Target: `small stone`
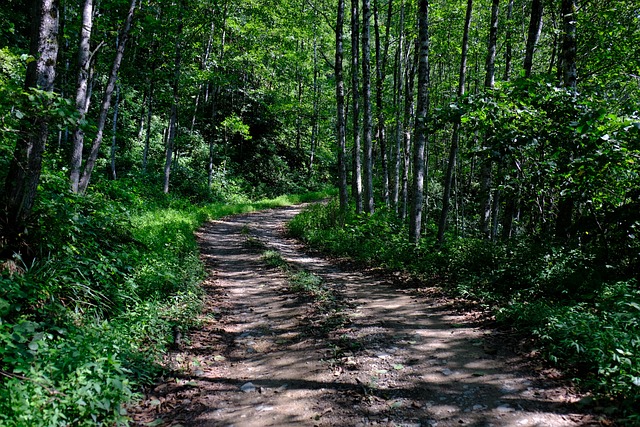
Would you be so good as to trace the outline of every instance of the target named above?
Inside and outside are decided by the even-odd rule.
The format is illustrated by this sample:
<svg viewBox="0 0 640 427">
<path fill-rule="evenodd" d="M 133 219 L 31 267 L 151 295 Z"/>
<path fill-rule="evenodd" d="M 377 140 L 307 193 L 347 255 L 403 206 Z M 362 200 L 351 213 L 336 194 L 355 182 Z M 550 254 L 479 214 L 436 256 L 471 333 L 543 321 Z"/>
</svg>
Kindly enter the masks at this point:
<svg viewBox="0 0 640 427">
<path fill-rule="evenodd" d="M 504 404 L 497 407 L 496 410 L 500 412 L 511 412 L 515 410 L 507 404 Z"/>
<path fill-rule="evenodd" d="M 240 390 L 246 393 L 248 393 L 256 391 L 256 387 L 253 383 L 249 382 L 247 382 L 240 387 Z"/>
<path fill-rule="evenodd" d="M 453 371 L 449 370 L 451 369 L 446 368 L 441 371 L 441 373 L 445 376 L 449 376 L 453 374 Z"/>
</svg>

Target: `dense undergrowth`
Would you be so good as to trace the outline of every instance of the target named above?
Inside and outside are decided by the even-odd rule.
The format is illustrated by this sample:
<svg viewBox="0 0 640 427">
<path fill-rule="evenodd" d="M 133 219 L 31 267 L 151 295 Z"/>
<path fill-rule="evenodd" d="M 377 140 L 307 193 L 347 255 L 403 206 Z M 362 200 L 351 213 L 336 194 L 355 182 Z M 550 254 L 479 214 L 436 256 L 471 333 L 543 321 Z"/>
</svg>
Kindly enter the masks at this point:
<svg viewBox="0 0 640 427">
<path fill-rule="evenodd" d="M 406 226 L 391 212 L 380 210 L 373 215 L 341 214 L 336 202 L 325 205 L 312 205 L 288 223 L 290 232 L 318 249 L 389 269 L 406 271 L 426 282 L 442 287 L 450 293 L 481 301 L 504 326 L 512 326 L 524 335 L 533 335 L 548 360 L 572 373 L 579 384 L 594 393 L 596 404 L 634 426 L 640 422 L 640 413 L 636 405 L 640 397 L 640 291 L 637 281 L 630 272 L 637 260 L 623 256 L 604 257 L 601 248 L 592 244 L 570 249 L 561 246 L 525 238 L 499 243 L 473 238 L 450 238 L 449 243 L 438 248 L 428 231 L 418 246 L 408 243 Z"/>
<path fill-rule="evenodd" d="M 69 194 L 65 176 L 45 173 L 32 219 L 31 230 L 19 252 L 9 260 L 3 260 L 0 283 L 0 426 L 66 426 L 127 425 L 126 405 L 134 401 L 141 386 L 154 380 L 163 371 L 162 356 L 172 344 L 176 331 L 194 327 L 202 302 L 202 291 L 199 285 L 203 272 L 193 232 L 206 220 L 231 214 L 290 204 L 324 196 L 318 192 L 302 196 L 287 196 L 254 202 L 237 195 L 233 195 L 233 204 L 224 199 L 216 203 L 196 204 L 183 197 L 156 192 L 140 177 L 100 183 L 89 195 L 83 197 Z"/>
</svg>

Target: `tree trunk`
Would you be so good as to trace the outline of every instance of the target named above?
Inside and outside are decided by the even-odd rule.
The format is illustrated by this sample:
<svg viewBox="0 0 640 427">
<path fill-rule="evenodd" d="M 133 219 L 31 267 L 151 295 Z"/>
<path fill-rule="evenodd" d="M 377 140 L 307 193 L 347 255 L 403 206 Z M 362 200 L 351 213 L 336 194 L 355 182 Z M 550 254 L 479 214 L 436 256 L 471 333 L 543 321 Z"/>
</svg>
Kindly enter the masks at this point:
<svg viewBox="0 0 640 427">
<path fill-rule="evenodd" d="M 398 44 L 396 58 L 397 63 L 395 68 L 396 84 L 396 105 L 395 109 L 396 113 L 395 117 L 396 123 L 396 139 L 394 176 L 393 197 L 392 199 L 396 214 L 399 214 L 399 200 L 401 188 L 401 174 L 403 138 L 403 124 L 401 112 L 404 99 L 404 42 L 404 15 L 405 11 L 404 0 L 402 0 L 400 8 L 400 21 L 398 35 Z"/>
<path fill-rule="evenodd" d="M 531 75 L 533 63 L 533 58 L 536 46 L 540 37 L 543 21 L 543 0 L 532 0 L 532 7 L 527 39 L 524 62 L 524 66 L 525 78 L 529 78 Z"/>
<path fill-rule="evenodd" d="M 348 207 L 348 195 L 346 169 L 346 137 L 345 114 L 344 86 L 343 73 L 343 38 L 344 16 L 344 0 L 338 0 L 336 31 L 335 73 L 336 79 L 336 88 L 337 120 L 336 125 L 337 129 L 339 182 L 339 194 L 340 208 L 342 212 L 346 212 Z"/>
<path fill-rule="evenodd" d="M 163 193 L 168 194 L 169 190 L 171 168 L 174 146 L 177 133 L 179 98 L 179 85 L 181 72 L 182 48 L 183 18 L 184 7 L 184 0 L 179 4 L 178 21 L 178 25 L 175 48 L 176 47 L 174 67 L 174 77 L 172 85 L 173 95 L 173 101 L 171 107 L 169 128 L 166 146 L 163 187 Z"/>
<path fill-rule="evenodd" d="M 120 98 L 120 88 L 117 84 L 116 89 L 116 98 L 114 106 L 114 110 L 112 128 L 112 141 L 110 157 L 111 177 L 113 180 L 117 180 L 116 167 L 116 155 L 117 145 L 116 146 L 117 139 L 117 121 L 119 108 Z"/>
<path fill-rule="evenodd" d="M 78 70 L 76 96 L 76 108 L 79 114 L 80 121 L 84 120 L 90 104 L 89 89 L 89 83 L 91 60 L 90 43 L 93 21 L 93 0 L 85 0 L 82 15 L 82 19 L 78 58 Z M 82 162 L 82 158 L 84 142 L 84 132 L 81 127 L 81 123 L 77 125 L 72 135 L 72 142 L 70 162 L 70 183 L 72 192 L 77 193 L 79 184 Z"/>
<path fill-rule="evenodd" d="M 429 39 L 428 0 L 419 0 L 418 7 L 418 19 L 419 27 L 418 32 L 419 42 L 418 83 L 418 91 L 415 126 L 415 140 L 413 158 L 413 201 L 411 208 L 409 235 L 410 241 L 417 244 L 420 238 L 421 233 L 424 190 L 425 157 L 426 135 L 426 122 L 429 105 Z"/>
<path fill-rule="evenodd" d="M 489 38 L 488 51 L 486 61 L 485 88 L 494 88 L 495 82 L 495 62 L 497 46 L 498 23 L 499 9 L 499 0 L 492 0 L 491 16 Z"/>
<path fill-rule="evenodd" d="M 576 32 L 576 9 L 575 0 L 562 0 L 562 13 L 563 25 L 562 48 L 562 66 L 563 86 L 575 94 L 577 89 L 577 77 L 576 54 L 577 49 Z M 560 198 L 556 220 L 555 235 L 557 239 L 567 239 L 571 237 L 570 229 L 572 224 L 572 220 L 574 207 L 574 201 L 572 196 L 569 194 Z M 562 158 L 560 167 L 566 170 L 574 154 L 573 147 L 569 146 Z M 566 141 L 571 145 L 574 141 Z"/>
<path fill-rule="evenodd" d="M 511 67 L 513 55 L 512 36 L 512 28 L 513 6 L 514 1 L 510 0 L 508 4 L 506 22 L 507 20 L 506 38 L 505 61 L 504 80 L 509 82 L 511 74 Z"/>
<path fill-rule="evenodd" d="M 363 0 L 363 5 L 362 52 L 363 105 L 364 109 L 363 125 L 364 141 L 364 211 L 372 215 L 374 211 L 373 171 L 372 122 L 371 89 L 370 54 L 370 21 L 371 15 L 370 0 Z"/>
<path fill-rule="evenodd" d="M 440 218 L 438 228 L 437 240 L 439 244 L 443 243 L 448 213 L 450 206 L 450 199 L 453 174 L 455 169 L 459 143 L 460 120 L 456 120 L 454 124 L 449 155 L 449 160 L 445 177 L 443 193 L 443 204 Z M 457 95 L 460 100 L 465 92 L 468 48 L 469 46 L 469 33 L 472 16 L 473 0 L 467 0 L 467 6 L 463 34 L 461 58 Z"/>
<path fill-rule="evenodd" d="M 150 143 L 151 129 L 151 125 L 153 114 L 153 80 L 151 80 L 149 84 L 149 92 L 147 101 L 148 103 L 147 110 L 146 132 L 143 152 L 142 165 L 142 171 L 146 172 L 148 161 L 148 156 Z"/>
<path fill-rule="evenodd" d="M 487 155 L 482 161 L 480 184 L 480 202 L 481 206 L 480 219 L 480 227 L 482 234 L 486 237 L 490 237 L 491 216 L 492 204 L 491 190 L 492 176 L 492 162 L 491 155 Z M 484 85 L 486 89 L 493 89 L 495 84 L 495 63 L 497 44 L 498 23 L 499 9 L 499 0 L 493 0 L 490 25 L 488 50 L 486 61 L 486 68 L 485 81 Z M 488 132 L 485 136 L 485 141 L 491 137 Z"/>
<path fill-rule="evenodd" d="M 10 241 L 18 236 L 23 225 L 32 210 L 41 173 L 42 165 L 42 157 L 44 152 L 49 130 L 49 120 L 46 116 L 35 113 L 22 123 L 19 135 L 5 183 L 5 203 L 6 215 L 4 237 Z M 36 60 L 28 64 L 25 82 L 25 91 L 33 88 L 48 92 L 53 92 L 56 73 L 56 64 L 58 53 L 58 31 L 59 19 L 58 2 L 54 0 L 44 0 L 34 4 L 34 12 L 33 31 L 31 40 L 30 53 Z"/>
<path fill-rule="evenodd" d="M 383 52 L 381 47 L 379 17 L 378 4 L 378 0 L 374 0 L 374 16 L 376 63 L 376 105 L 377 115 L 376 138 L 380 147 L 382 172 L 382 196 L 386 206 L 390 206 L 389 189 L 389 174 L 388 159 L 386 141 L 386 135 L 384 111 L 383 104 L 383 89 L 386 67 L 386 61 L 389 43 L 389 39 L 390 19 L 392 15 L 392 0 L 389 0 L 386 31 L 385 47 Z"/>
<path fill-rule="evenodd" d="M 416 66 L 417 52 L 414 53 L 415 60 L 409 61 L 407 60 L 411 55 L 411 51 L 410 46 L 407 46 L 407 51 L 406 55 L 407 61 L 407 67 L 405 74 L 406 83 L 405 86 L 406 90 L 404 114 L 404 159 L 402 183 L 402 207 L 401 218 L 406 219 L 409 209 L 409 175 L 411 164 L 411 149 L 412 145 L 411 130 L 414 121 L 414 82 Z"/>
<path fill-rule="evenodd" d="M 97 132 L 84 168 L 78 187 L 78 193 L 83 194 L 86 192 L 99 152 L 100 146 L 102 142 L 104 129 L 106 122 L 108 111 L 110 107 L 111 99 L 116 84 L 117 76 L 124 54 L 125 46 L 128 39 L 137 0 L 132 0 L 130 6 L 125 22 L 124 27 L 119 37 L 120 42 L 118 44 L 114 60 L 109 78 L 102 101 L 97 126 Z"/>
<path fill-rule="evenodd" d="M 353 126 L 353 189 L 356 205 L 356 212 L 359 214 L 363 212 L 362 164 L 361 149 L 360 126 L 360 113 L 359 62 L 359 0 L 351 0 L 351 40 L 352 44 L 351 67 L 352 84 Z"/>
</svg>

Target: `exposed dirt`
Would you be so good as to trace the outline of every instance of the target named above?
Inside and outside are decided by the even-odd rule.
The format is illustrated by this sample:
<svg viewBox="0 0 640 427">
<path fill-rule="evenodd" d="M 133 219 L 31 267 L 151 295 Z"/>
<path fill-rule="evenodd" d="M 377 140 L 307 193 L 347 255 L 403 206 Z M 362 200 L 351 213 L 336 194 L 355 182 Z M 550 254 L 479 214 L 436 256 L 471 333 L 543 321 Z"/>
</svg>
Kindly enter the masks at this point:
<svg viewBox="0 0 640 427">
<path fill-rule="evenodd" d="M 298 206 L 226 218 L 206 225 L 198 233 L 203 258 L 210 274 L 204 284 L 208 296 L 201 326 L 168 358 L 174 373 L 148 392 L 143 402 L 131 411 L 135 425 L 160 426 L 387 426 L 600 426 L 595 417 L 579 411 L 579 397 L 555 371 L 536 366 L 535 357 L 515 350 L 517 342 L 504 333 L 487 327 L 486 316 L 467 305 L 442 297 L 437 291 L 403 286 L 401 278 L 367 271 L 310 254 L 297 242 L 284 236 L 284 223 L 301 210 Z M 293 267 L 321 277 L 334 296 L 322 302 L 291 291 L 286 272 L 266 265 L 262 256 L 265 249 L 277 251 Z"/>
</svg>

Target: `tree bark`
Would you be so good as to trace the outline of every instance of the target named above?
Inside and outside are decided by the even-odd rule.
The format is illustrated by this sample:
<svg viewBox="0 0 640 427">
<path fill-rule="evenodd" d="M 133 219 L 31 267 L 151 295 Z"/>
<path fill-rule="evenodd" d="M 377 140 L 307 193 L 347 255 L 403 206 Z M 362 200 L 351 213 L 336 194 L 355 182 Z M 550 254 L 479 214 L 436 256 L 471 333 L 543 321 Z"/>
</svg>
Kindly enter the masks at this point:
<svg viewBox="0 0 640 427">
<path fill-rule="evenodd" d="M 344 0 L 338 0 L 336 31 L 335 71 L 336 81 L 336 92 L 337 114 L 336 131 L 337 129 L 339 181 L 339 196 L 340 208 L 342 212 L 346 212 L 348 207 L 348 195 L 346 169 L 346 137 L 345 114 L 344 86 L 343 71 L 343 38 L 344 16 Z"/>
<path fill-rule="evenodd" d="M 125 22 L 124 26 L 120 35 L 116 53 L 109 78 L 102 101 L 97 126 L 97 132 L 94 140 L 81 177 L 78 186 L 78 193 L 83 194 L 86 192 L 99 152 L 107 117 L 108 111 L 110 107 L 112 95 L 115 88 L 118 73 L 124 54 L 125 46 L 129 36 L 129 33 L 133 19 L 137 0 L 132 0 L 130 6 Z"/>
<path fill-rule="evenodd" d="M 359 60 L 359 31 L 359 0 L 351 0 L 351 40 L 352 48 L 351 63 L 352 91 L 353 137 L 353 185 L 353 192 L 355 197 L 356 211 L 359 214 L 363 212 L 362 164 L 361 150 L 360 123 L 360 105 Z"/>
<path fill-rule="evenodd" d="M 177 134 L 179 97 L 179 86 L 181 71 L 182 50 L 183 16 L 185 5 L 184 7 L 184 0 L 179 4 L 178 19 L 178 25 L 175 48 L 176 47 L 174 67 L 174 78 L 172 83 L 173 99 L 171 107 L 169 129 L 166 145 L 163 187 L 163 191 L 166 195 L 169 191 L 171 167 L 175 140 Z"/>
<path fill-rule="evenodd" d="M 491 191 L 492 175 L 492 162 L 491 155 L 487 155 L 482 161 L 480 183 L 480 202 L 481 206 L 480 219 L 480 226 L 482 234 L 486 237 L 490 237 L 492 202 Z M 499 0 L 493 0 L 492 5 L 488 49 L 486 61 L 486 70 L 484 86 L 487 89 L 493 89 L 495 85 L 495 63 L 497 44 L 498 23 L 499 9 Z M 488 132 L 485 136 L 485 141 L 489 139 L 490 135 Z"/>
<path fill-rule="evenodd" d="M 449 155 L 449 160 L 445 177 L 443 192 L 443 204 L 438 227 L 437 240 L 439 244 L 443 244 L 448 213 L 450 206 L 451 189 L 453 180 L 453 175 L 456 165 L 456 160 L 458 152 L 459 140 L 460 121 L 457 119 L 453 126 L 453 130 Z M 461 99 L 465 92 L 468 48 L 469 46 L 469 33 L 472 16 L 473 0 L 467 0 L 467 6 L 463 34 L 461 58 L 458 87 L 457 90 L 458 99 Z"/>
<path fill-rule="evenodd" d="M 4 234 L 5 239 L 12 240 L 18 236 L 33 207 L 42 167 L 42 159 L 49 131 L 49 118 L 44 115 L 35 114 L 21 124 L 20 138 L 18 138 L 5 183 L 5 209 L 6 217 Z M 53 92 L 56 73 L 56 64 L 58 53 L 58 35 L 59 17 L 58 2 L 54 0 L 43 0 L 34 4 L 34 17 L 30 51 L 35 60 L 28 65 L 25 81 L 25 91 L 34 88 L 48 92 Z"/>
<path fill-rule="evenodd" d="M 364 211 L 369 214 L 374 214 L 373 168 L 372 126 L 373 128 L 371 98 L 371 83 L 370 60 L 370 23 L 371 15 L 370 0 L 363 0 L 362 14 L 363 16 L 362 41 L 362 58 L 363 102 L 364 111 L 363 122 L 364 150 Z"/>
<path fill-rule="evenodd" d="M 400 19 L 398 35 L 398 44 L 396 57 L 397 63 L 395 68 L 396 84 L 396 113 L 395 117 L 396 123 L 396 138 L 394 174 L 394 181 L 392 201 L 396 214 L 399 214 L 399 200 L 401 188 L 401 174 L 403 138 L 403 124 L 401 111 L 404 99 L 404 31 L 405 9 L 404 0 L 402 0 L 400 7 Z"/>
<path fill-rule="evenodd" d="M 563 86 L 575 95 L 577 88 L 577 73 L 576 54 L 577 50 L 576 29 L 576 7 L 575 0 L 562 0 L 562 10 L 561 8 L 563 23 L 562 48 L 562 66 Z M 572 195 L 561 196 L 558 206 L 555 228 L 555 235 L 557 239 L 567 239 L 571 237 L 571 229 L 574 206 L 574 201 Z M 574 154 L 573 147 L 569 146 L 565 151 L 561 160 L 561 168 L 567 168 Z M 569 144 L 573 144 L 573 141 L 568 141 Z"/>
<path fill-rule="evenodd" d="M 512 32 L 512 28 L 513 6 L 514 1 L 510 0 L 507 7 L 507 15 L 506 19 L 507 23 L 506 36 L 505 61 L 504 80 L 509 82 L 511 75 L 511 70 L 513 54 Z"/>
<path fill-rule="evenodd" d="M 90 43 L 93 21 L 93 0 L 85 0 L 82 13 L 82 19 L 78 58 L 78 70 L 76 96 L 76 108 L 79 114 L 81 123 L 85 118 L 90 104 L 89 89 L 89 83 L 91 60 Z M 84 132 L 80 123 L 76 127 L 72 135 L 72 142 L 70 162 L 70 183 L 72 192 L 77 193 L 79 184 L 82 162 L 82 158 L 84 142 Z"/>
<path fill-rule="evenodd" d="M 419 0 L 418 7 L 418 21 L 419 27 L 418 32 L 419 48 L 418 77 L 418 93 L 416 110 L 415 133 L 415 140 L 413 158 L 413 201 L 411 208 L 409 238 L 412 243 L 418 243 L 421 233 L 424 192 L 425 157 L 426 135 L 426 120 L 429 107 L 429 24 L 428 14 L 429 0 Z"/>
<path fill-rule="evenodd" d="M 540 37 L 543 21 L 543 0 L 532 0 L 532 7 L 527 39 L 524 62 L 524 66 L 525 78 L 529 78 L 531 75 L 533 63 L 533 58 L 536 46 Z"/>
<path fill-rule="evenodd" d="M 117 135 L 117 121 L 119 109 L 120 97 L 120 88 L 118 84 L 116 87 L 116 98 L 114 106 L 114 110 L 112 128 L 112 141 L 110 157 L 111 179 L 116 180 L 117 178 L 116 167 Z"/>
</svg>

